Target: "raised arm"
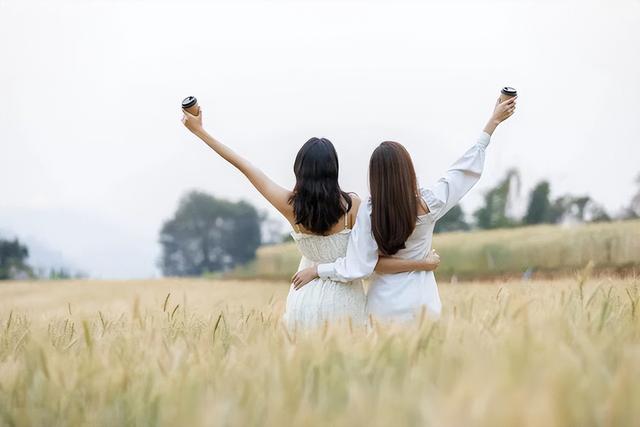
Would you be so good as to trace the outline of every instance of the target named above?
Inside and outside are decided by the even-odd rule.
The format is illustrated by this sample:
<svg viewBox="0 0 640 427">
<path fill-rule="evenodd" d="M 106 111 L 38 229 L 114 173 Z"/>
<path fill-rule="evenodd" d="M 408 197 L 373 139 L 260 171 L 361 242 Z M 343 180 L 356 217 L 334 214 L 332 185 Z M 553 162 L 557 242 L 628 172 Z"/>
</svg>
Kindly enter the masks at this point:
<svg viewBox="0 0 640 427">
<path fill-rule="evenodd" d="M 489 144 L 491 136 L 498 125 L 512 115 L 515 110 L 516 96 L 501 103 L 497 102 L 492 116 L 474 145 L 466 151 L 462 157 L 455 162 L 433 187 L 421 189 L 421 194 L 428 206 L 431 216 L 434 221 L 439 219 L 458 203 L 462 198 L 480 179 L 484 166 L 486 148 Z"/>
<path fill-rule="evenodd" d="M 183 111 L 184 116 L 182 121 L 185 126 L 219 155 L 246 176 L 254 187 L 280 212 L 290 221 L 292 218 L 292 212 L 288 201 L 291 192 L 277 184 L 272 180 L 258 168 L 230 148 L 214 138 L 204 128 L 202 122 L 202 108 L 197 117 L 184 110 Z"/>
</svg>

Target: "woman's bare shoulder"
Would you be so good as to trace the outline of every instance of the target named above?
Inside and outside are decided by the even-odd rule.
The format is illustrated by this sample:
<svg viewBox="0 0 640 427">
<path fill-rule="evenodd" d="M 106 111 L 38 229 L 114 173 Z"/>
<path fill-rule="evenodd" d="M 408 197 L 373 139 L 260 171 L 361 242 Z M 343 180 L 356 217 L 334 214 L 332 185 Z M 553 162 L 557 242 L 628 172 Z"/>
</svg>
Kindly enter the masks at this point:
<svg viewBox="0 0 640 427">
<path fill-rule="evenodd" d="M 350 212 L 353 211 L 357 212 L 358 209 L 361 203 L 361 199 L 357 193 L 353 192 L 350 192 L 346 194 L 348 194 L 351 200 L 352 205 L 351 208 Z"/>
<path fill-rule="evenodd" d="M 348 213 L 349 221 L 349 225 L 351 229 L 355 224 L 358 211 L 361 204 L 361 199 L 356 193 L 350 192 L 348 194 L 351 200 L 351 207 Z"/>
</svg>

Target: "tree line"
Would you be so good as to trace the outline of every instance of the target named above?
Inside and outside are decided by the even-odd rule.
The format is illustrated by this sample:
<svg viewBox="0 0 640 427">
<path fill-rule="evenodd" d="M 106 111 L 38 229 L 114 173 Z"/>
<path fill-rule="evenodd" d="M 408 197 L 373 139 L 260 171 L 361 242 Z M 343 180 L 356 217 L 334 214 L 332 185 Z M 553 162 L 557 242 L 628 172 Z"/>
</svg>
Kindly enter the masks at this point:
<svg viewBox="0 0 640 427">
<path fill-rule="evenodd" d="M 277 235 L 273 230 L 273 223 L 248 203 L 243 201 L 234 203 L 197 191 L 192 191 L 183 197 L 174 216 L 163 224 L 160 234 L 162 253 L 159 265 L 165 276 L 194 276 L 227 270 L 255 259 L 256 250 L 264 240 L 261 235 Z M 551 199 L 551 187 L 548 181 L 540 181 L 530 192 L 526 211 L 520 219 L 510 214 L 513 196 L 520 189 L 520 175 L 516 169 L 510 169 L 494 187 L 485 192 L 482 205 L 472 213 L 473 221 L 467 221 L 465 213 L 459 205 L 455 207 L 436 224 L 436 232 L 478 229 L 490 229 L 539 224 L 556 224 L 569 220 L 577 222 L 590 222 L 609 221 L 613 218 L 601 205 L 588 196 L 565 195 Z M 640 217 L 640 175 L 636 181 L 638 190 L 626 210 L 615 218 L 622 219 Z"/>
<path fill-rule="evenodd" d="M 28 247 L 17 238 L 10 239 L 0 238 L 0 280 L 31 279 L 44 279 L 55 280 L 83 278 L 87 276 L 81 272 L 74 273 L 65 267 L 40 268 L 35 268 L 28 263 L 29 251 Z"/>
<path fill-rule="evenodd" d="M 198 191 L 192 191 L 183 196 L 174 215 L 162 225 L 159 236 L 161 255 L 157 265 L 165 276 L 198 276 L 209 273 L 224 272 L 254 259 L 258 247 L 263 243 L 273 243 L 285 240 L 274 221 L 259 213 L 254 206 L 244 201 L 232 202 Z M 640 218 L 640 175 L 636 178 L 637 191 L 623 211 L 612 216 L 598 203 L 589 196 L 569 194 L 551 198 L 551 184 L 546 179 L 536 184 L 529 194 L 527 208 L 521 218 L 510 214 L 513 196 L 520 189 L 520 176 L 517 170 L 511 168 L 495 186 L 484 193 L 483 204 L 472 213 L 472 220 L 468 221 L 464 211 L 458 204 L 436 224 L 436 232 L 442 232 L 475 229 L 491 229 L 540 224 L 557 224 L 565 221 L 592 222 Z M 17 239 L 9 240 L 0 238 L 0 279 L 32 278 L 64 279 L 84 276 L 75 275 L 63 268 L 36 273 L 28 263 L 29 249 Z"/>
<path fill-rule="evenodd" d="M 523 216 L 519 218 L 509 214 L 513 203 L 513 195 L 518 193 L 520 188 L 520 173 L 515 169 L 510 169 L 500 181 L 495 186 L 484 193 L 483 205 L 473 212 L 473 221 L 468 223 L 465 213 L 459 205 L 447 213 L 436 225 L 436 232 L 467 230 L 472 228 L 485 229 L 505 228 L 525 225 L 548 224 L 558 224 L 566 221 L 581 222 L 598 222 L 640 218 L 640 174 L 635 181 L 637 190 L 631 201 L 622 211 L 615 215 L 608 213 L 603 206 L 588 195 L 575 195 L 567 194 L 551 199 L 551 185 L 547 180 L 539 181 L 529 193 L 527 208 Z"/>
</svg>

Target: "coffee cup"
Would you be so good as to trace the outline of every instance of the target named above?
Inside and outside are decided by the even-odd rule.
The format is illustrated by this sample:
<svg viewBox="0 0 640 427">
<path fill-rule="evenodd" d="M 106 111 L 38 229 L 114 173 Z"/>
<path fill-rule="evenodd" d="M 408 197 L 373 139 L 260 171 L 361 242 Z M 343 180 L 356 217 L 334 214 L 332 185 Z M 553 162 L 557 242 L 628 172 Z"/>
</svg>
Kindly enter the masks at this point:
<svg viewBox="0 0 640 427">
<path fill-rule="evenodd" d="M 503 87 L 501 91 L 500 98 L 500 102 L 503 102 L 507 100 L 516 96 L 517 96 L 517 90 L 511 87 Z"/>
<path fill-rule="evenodd" d="M 200 112 L 200 109 L 196 98 L 192 96 L 187 96 L 182 102 L 182 108 L 189 113 L 195 116 L 198 116 Z"/>
</svg>

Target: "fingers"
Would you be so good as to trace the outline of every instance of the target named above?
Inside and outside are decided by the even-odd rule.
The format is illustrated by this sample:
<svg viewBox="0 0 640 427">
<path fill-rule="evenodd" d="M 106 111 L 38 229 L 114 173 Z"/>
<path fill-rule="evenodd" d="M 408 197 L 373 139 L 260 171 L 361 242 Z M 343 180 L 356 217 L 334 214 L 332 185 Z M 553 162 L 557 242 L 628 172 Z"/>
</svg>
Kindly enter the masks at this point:
<svg viewBox="0 0 640 427">
<path fill-rule="evenodd" d="M 504 108 L 509 107 L 516 104 L 517 96 L 511 98 L 509 98 L 502 102 L 498 104 L 498 107 L 502 107 Z"/>
<path fill-rule="evenodd" d="M 436 267 L 440 264 L 441 260 L 440 256 L 439 255 L 436 251 L 435 249 L 432 249 L 428 255 L 427 258 L 427 262 L 431 265 L 435 267 Z"/>
<path fill-rule="evenodd" d="M 183 108 L 182 110 L 185 116 L 190 119 L 197 119 L 202 116 L 202 108 L 200 107 L 198 111 L 198 115 L 196 116 L 195 116 L 187 111 Z"/>
<path fill-rule="evenodd" d="M 499 109 L 499 116 L 501 116 L 500 121 L 504 121 L 505 120 L 514 114 L 516 107 L 516 102 L 517 96 L 507 100 L 500 104 Z"/>
<path fill-rule="evenodd" d="M 516 107 L 508 109 L 505 113 L 505 119 L 511 117 L 515 112 L 515 108 Z"/>
<path fill-rule="evenodd" d="M 291 281 L 292 284 L 295 290 L 298 290 L 308 283 L 300 273 L 302 272 L 298 272 L 292 276 Z"/>
</svg>

